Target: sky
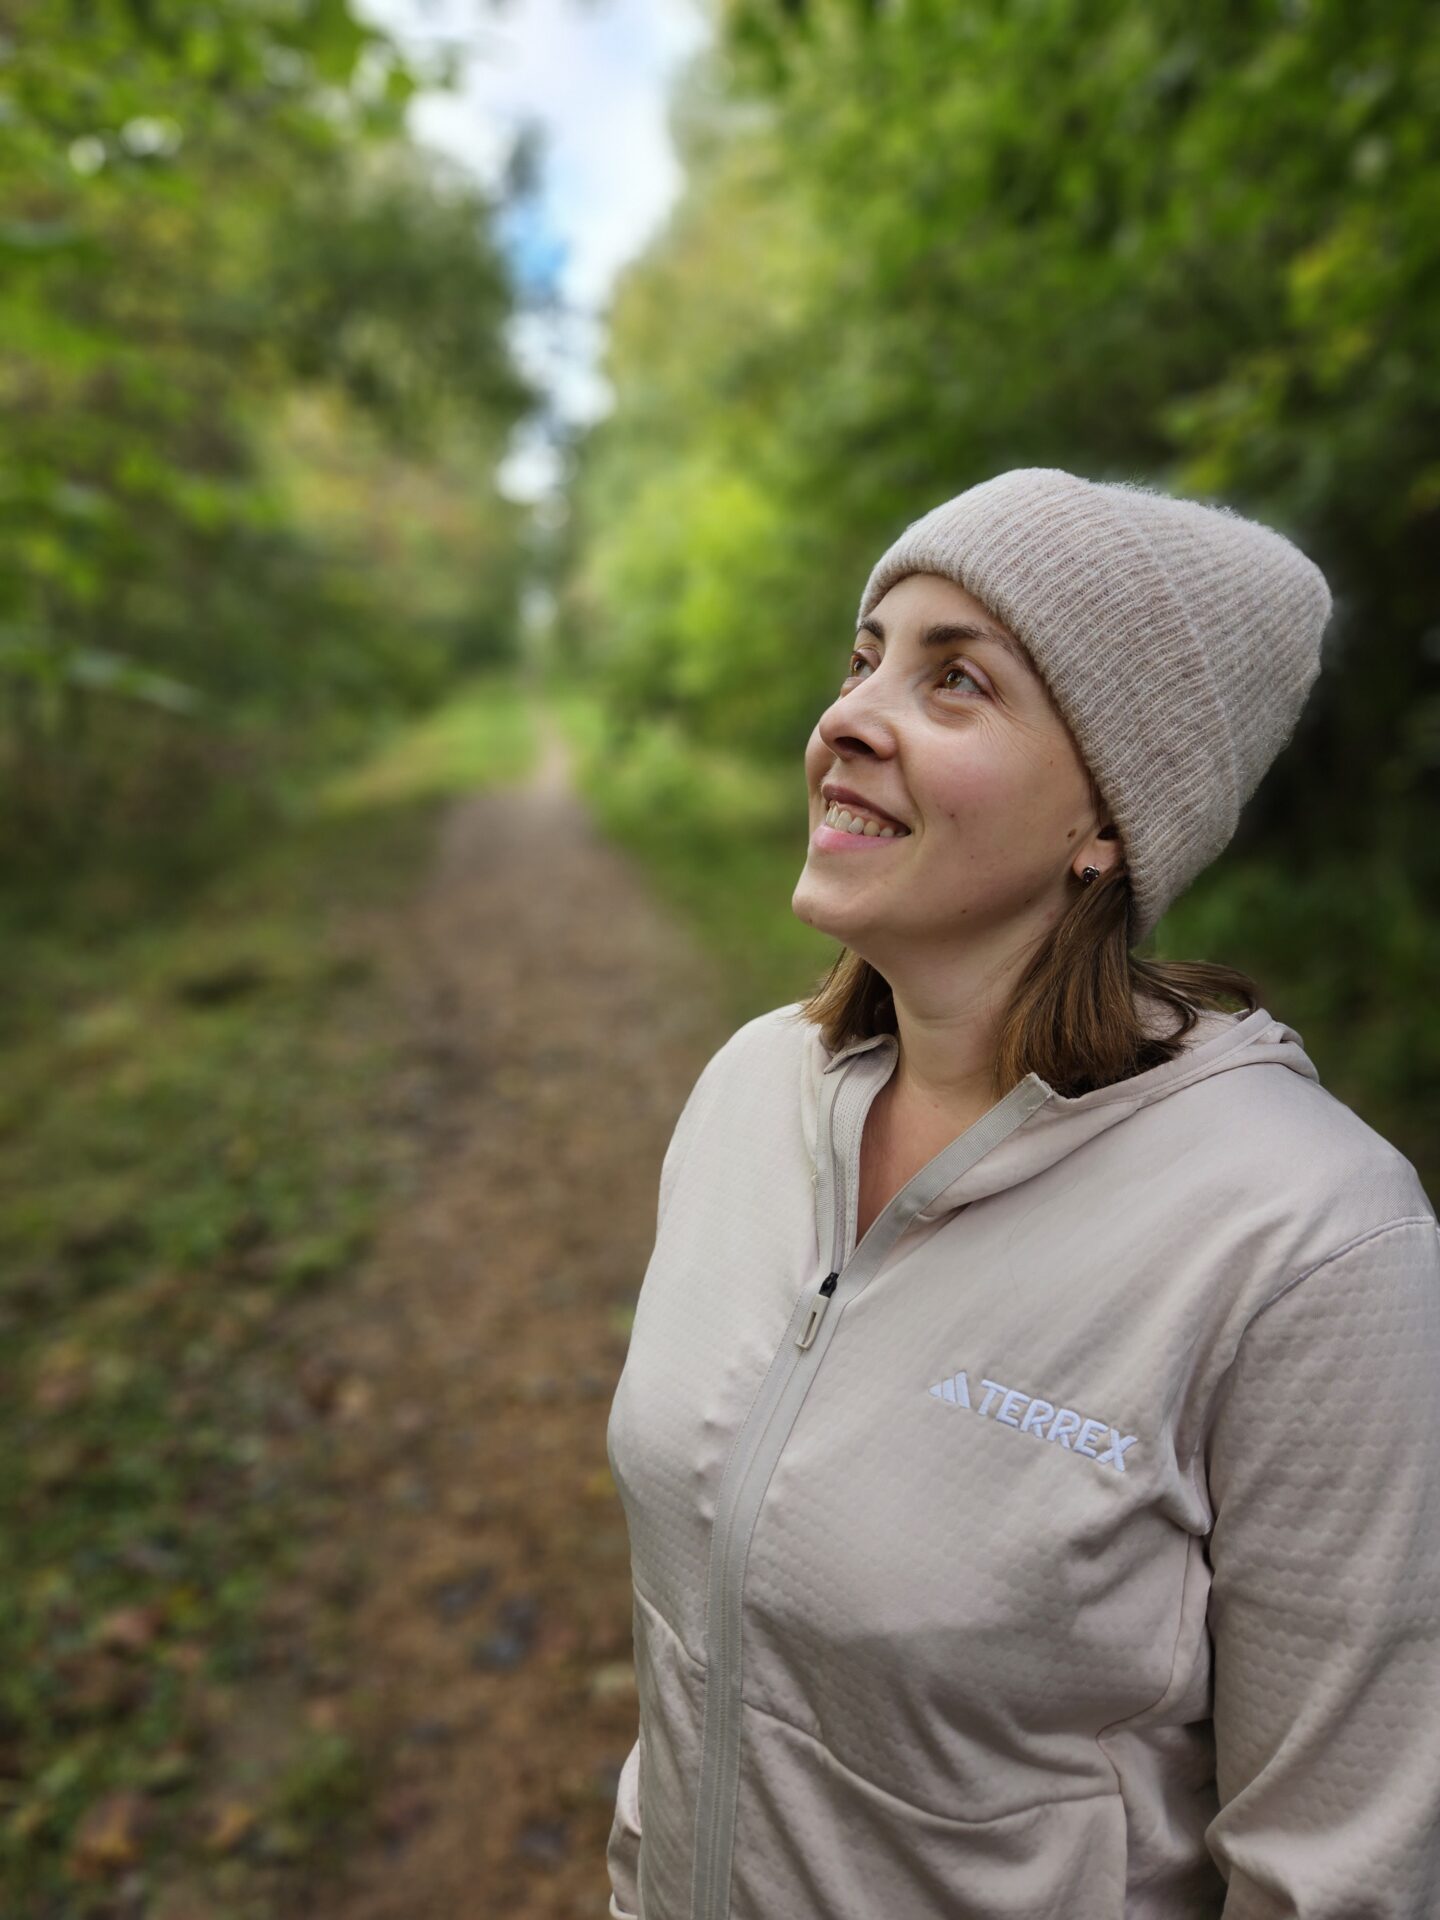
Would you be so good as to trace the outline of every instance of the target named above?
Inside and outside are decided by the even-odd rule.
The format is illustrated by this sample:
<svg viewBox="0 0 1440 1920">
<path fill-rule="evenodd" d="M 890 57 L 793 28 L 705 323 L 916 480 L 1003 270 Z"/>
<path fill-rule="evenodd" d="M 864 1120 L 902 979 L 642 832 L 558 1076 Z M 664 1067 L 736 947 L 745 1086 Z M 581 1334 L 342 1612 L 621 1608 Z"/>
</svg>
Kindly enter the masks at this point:
<svg viewBox="0 0 1440 1920">
<path fill-rule="evenodd" d="M 354 12 L 420 56 L 442 43 L 463 47 L 463 78 L 458 90 L 424 90 L 410 103 L 409 123 L 413 136 L 451 156 L 487 184 L 496 186 L 522 125 L 536 122 L 544 135 L 539 189 L 499 234 L 522 288 L 554 288 L 562 311 L 554 318 L 519 315 L 511 339 L 523 370 L 543 385 L 555 414 L 566 424 L 584 424 L 606 413 L 612 396 L 598 370 L 606 304 L 618 270 L 644 247 L 681 191 L 682 177 L 667 129 L 667 98 L 674 71 L 710 37 L 700 0 L 355 0 Z M 516 499 L 541 500 L 553 495 L 560 473 L 544 426 L 518 432 L 499 473 L 501 488 Z"/>
</svg>

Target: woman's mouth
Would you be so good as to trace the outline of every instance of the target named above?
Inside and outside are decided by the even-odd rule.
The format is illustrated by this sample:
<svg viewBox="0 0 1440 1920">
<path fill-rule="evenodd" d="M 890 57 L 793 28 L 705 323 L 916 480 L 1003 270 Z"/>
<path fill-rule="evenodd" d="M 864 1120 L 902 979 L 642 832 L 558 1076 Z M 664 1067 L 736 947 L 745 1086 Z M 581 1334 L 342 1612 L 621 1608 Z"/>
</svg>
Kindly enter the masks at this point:
<svg viewBox="0 0 1440 1920">
<path fill-rule="evenodd" d="M 848 851 L 885 845 L 910 837 L 909 829 L 896 826 L 839 803 L 830 803 L 811 837 L 811 846 L 821 850 Z"/>
</svg>

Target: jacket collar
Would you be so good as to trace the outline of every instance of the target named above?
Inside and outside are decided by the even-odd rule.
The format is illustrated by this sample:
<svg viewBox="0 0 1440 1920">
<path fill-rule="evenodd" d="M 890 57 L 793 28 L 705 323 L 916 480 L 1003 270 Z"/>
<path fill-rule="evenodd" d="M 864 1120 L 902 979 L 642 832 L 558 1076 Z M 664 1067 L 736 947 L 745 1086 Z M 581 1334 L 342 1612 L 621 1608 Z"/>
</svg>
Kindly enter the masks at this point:
<svg viewBox="0 0 1440 1920">
<path fill-rule="evenodd" d="M 884 1046 L 894 1049 L 898 1048 L 898 1039 L 894 1034 L 883 1033 L 855 1041 L 833 1052 L 829 1052 L 821 1045 L 820 1052 L 824 1057 L 820 1072 L 829 1073 L 844 1061 L 860 1053 Z"/>
<path fill-rule="evenodd" d="M 1261 1007 L 1248 1014 L 1202 1010 L 1177 1057 L 1117 1083 L 1068 1099 L 1033 1072 L 1022 1082 L 1036 1098 L 1024 1120 L 948 1185 L 915 1217 L 920 1221 L 937 1220 L 974 1200 L 1007 1189 L 1037 1175 L 1141 1109 L 1164 1100 L 1197 1081 L 1246 1066 L 1280 1066 L 1317 1082 L 1320 1075 L 1304 1050 L 1300 1035 Z M 854 1042 L 832 1053 L 824 1047 L 817 1028 L 812 1029 L 803 1067 L 802 1108 L 812 1158 L 818 1152 L 817 1123 L 821 1079 L 866 1053 L 876 1058 L 854 1069 L 882 1084 L 892 1070 L 899 1043 L 895 1034 L 880 1034 Z M 1154 1013 L 1143 1021 L 1151 1032 L 1169 1032 L 1172 1022 Z"/>
</svg>

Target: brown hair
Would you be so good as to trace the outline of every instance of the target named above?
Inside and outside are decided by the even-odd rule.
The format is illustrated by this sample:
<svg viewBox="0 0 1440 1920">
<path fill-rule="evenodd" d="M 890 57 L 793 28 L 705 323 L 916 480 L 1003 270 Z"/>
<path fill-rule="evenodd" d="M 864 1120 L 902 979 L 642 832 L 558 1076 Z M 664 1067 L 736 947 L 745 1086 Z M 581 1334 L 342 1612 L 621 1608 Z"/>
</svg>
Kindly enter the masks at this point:
<svg viewBox="0 0 1440 1920">
<path fill-rule="evenodd" d="M 992 1085 L 997 1100 L 1033 1070 L 1062 1096 L 1073 1098 L 1159 1065 L 1177 1056 L 1199 1009 L 1238 1000 L 1248 1013 L 1260 1006 L 1260 989 L 1250 976 L 1223 963 L 1147 960 L 1129 950 L 1130 884 L 1122 863 L 1113 869 L 1079 890 L 1077 898 L 1043 941 L 1018 982 L 1000 1026 Z M 846 948 L 800 1011 L 818 1026 L 830 1050 L 897 1029 L 893 999 L 883 974 Z M 1140 1019 L 1141 997 L 1171 1008 L 1178 1020 L 1170 1034 L 1156 1037 Z"/>
</svg>

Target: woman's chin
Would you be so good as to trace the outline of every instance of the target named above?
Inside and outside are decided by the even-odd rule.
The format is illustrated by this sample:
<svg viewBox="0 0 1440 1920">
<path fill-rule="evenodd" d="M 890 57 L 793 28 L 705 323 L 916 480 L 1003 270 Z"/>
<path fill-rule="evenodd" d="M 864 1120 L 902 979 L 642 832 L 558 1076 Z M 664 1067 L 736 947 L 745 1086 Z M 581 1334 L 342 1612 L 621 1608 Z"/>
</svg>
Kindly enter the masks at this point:
<svg viewBox="0 0 1440 1920">
<path fill-rule="evenodd" d="M 798 919 L 822 934 L 847 944 L 866 923 L 866 916 L 855 911 L 855 902 L 840 897 L 841 889 L 815 877 L 807 867 L 800 877 L 791 897 L 791 910 Z"/>
</svg>

